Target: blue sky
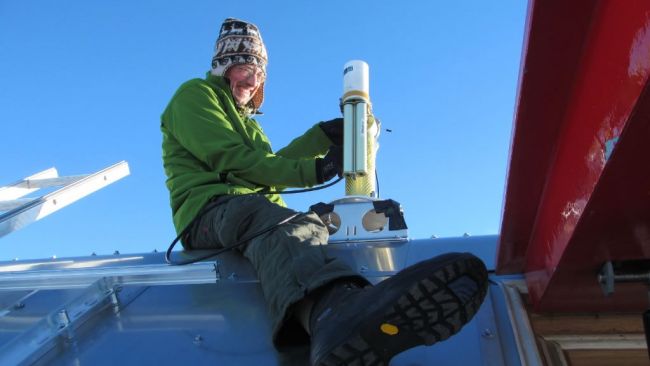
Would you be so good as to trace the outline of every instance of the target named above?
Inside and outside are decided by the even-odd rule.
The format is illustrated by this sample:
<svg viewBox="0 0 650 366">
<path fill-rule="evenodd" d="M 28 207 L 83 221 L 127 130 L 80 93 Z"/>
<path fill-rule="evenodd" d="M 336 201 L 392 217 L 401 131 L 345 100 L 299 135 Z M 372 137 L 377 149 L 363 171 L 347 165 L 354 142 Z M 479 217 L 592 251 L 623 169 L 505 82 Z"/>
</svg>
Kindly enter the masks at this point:
<svg viewBox="0 0 650 366">
<path fill-rule="evenodd" d="M 390 133 L 382 131 L 377 165 L 382 196 L 402 203 L 411 238 L 495 234 L 499 231 L 526 10 L 525 0 L 487 1 L 402 1 L 398 3 L 370 1 L 243 1 L 34 1 L 0 0 L 0 127 L 0 186 L 53 166 L 64 176 L 94 172 L 121 160 L 129 161 L 132 175 L 25 228 L 0 239 L 0 260 L 97 254 L 134 253 L 165 249 L 174 235 L 161 158 L 159 116 L 177 87 L 188 79 L 206 75 L 221 22 L 228 16 L 255 22 L 260 28 L 269 53 L 269 61 L 264 114 L 259 120 L 277 150 L 317 122 L 339 116 L 343 64 L 350 59 L 364 59 L 370 66 L 370 89 L 374 110 Z M 291 208 L 302 210 L 319 201 L 327 202 L 344 196 L 343 183 L 323 191 L 284 197 Z"/>
</svg>

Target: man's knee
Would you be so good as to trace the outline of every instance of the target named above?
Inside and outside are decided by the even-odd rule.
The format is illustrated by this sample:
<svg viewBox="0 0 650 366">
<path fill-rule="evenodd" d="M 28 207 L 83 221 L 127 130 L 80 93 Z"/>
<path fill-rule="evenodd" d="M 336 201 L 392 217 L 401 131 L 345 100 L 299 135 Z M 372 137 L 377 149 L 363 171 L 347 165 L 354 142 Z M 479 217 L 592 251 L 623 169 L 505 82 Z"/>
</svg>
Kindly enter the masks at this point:
<svg viewBox="0 0 650 366">
<path fill-rule="evenodd" d="M 295 213 L 294 211 L 271 202 L 262 195 L 247 195 L 245 196 L 237 196 L 226 202 L 220 224 L 219 235 L 223 243 L 227 245 L 242 239 L 256 232 L 262 231 L 268 228 Z"/>
</svg>

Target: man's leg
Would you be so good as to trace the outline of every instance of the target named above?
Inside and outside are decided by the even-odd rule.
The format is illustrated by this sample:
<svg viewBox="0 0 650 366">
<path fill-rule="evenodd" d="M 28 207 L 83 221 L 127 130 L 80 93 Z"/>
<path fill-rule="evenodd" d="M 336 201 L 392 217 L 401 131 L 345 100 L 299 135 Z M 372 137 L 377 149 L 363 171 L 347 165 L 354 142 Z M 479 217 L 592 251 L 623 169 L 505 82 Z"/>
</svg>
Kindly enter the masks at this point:
<svg viewBox="0 0 650 366">
<path fill-rule="evenodd" d="M 405 269 L 374 287 L 364 285 L 368 282 L 340 261 L 326 256 L 320 245 L 328 240 L 326 229 L 316 214 L 307 214 L 296 219 L 252 240 L 240 249 L 255 267 L 270 311 L 275 345 L 281 345 L 307 339 L 294 314 L 296 310 L 304 316 L 308 311 L 311 331 L 311 365 L 387 365 L 393 356 L 407 349 L 421 345 L 429 345 L 447 338 L 459 331 L 477 312 L 487 291 L 487 272 L 481 260 L 468 253 L 452 253 L 423 261 Z M 294 211 L 278 206 L 259 196 L 235 197 L 218 207 L 199 221 L 192 233 L 194 248 L 218 245 L 228 246 L 291 215 Z M 313 300 L 313 309 L 308 303 Z"/>
<path fill-rule="evenodd" d="M 250 260 L 256 270 L 269 311 L 273 332 L 273 339 L 276 346 L 308 342 L 309 338 L 302 326 L 308 321 L 312 300 L 310 296 L 327 285 L 338 282 L 347 283 L 356 283 L 359 287 L 369 284 L 366 280 L 340 260 L 326 256 L 325 252 L 321 245 L 327 243 L 328 231 L 316 214 L 311 213 L 300 215 L 291 221 L 253 239 L 236 249 Z M 198 221 L 191 232 L 190 246 L 195 249 L 226 247 L 231 246 L 254 233 L 271 226 L 296 213 L 292 210 L 272 203 L 262 196 L 251 195 L 230 197 L 225 203 L 216 202 L 216 207 L 206 212 Z"/>
</svg>

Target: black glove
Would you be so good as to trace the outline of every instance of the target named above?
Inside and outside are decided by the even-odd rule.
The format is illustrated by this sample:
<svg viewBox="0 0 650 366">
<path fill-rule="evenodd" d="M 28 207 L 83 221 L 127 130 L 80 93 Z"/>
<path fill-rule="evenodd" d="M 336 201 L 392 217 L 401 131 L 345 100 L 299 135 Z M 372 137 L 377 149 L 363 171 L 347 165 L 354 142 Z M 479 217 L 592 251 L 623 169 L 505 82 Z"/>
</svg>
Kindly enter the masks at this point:
<svg viewBox="0 0 650 366">
<path fill-rule="evenodd" d="M 332 120 L 319 123 L 319 126 L 334 145 L 339 146 L 343 146 L 343 118 L 337 118 Z"/>
<path fill-rule="evenodd" d="M 316 175 L 318 184 L 321 184 L 331 179 L 337 175 L 342 178 L 343 170 L 343 154 L 341 146 L 330 146 L 329 151 L 325 157 L 316 159 Z"/>
</svg>

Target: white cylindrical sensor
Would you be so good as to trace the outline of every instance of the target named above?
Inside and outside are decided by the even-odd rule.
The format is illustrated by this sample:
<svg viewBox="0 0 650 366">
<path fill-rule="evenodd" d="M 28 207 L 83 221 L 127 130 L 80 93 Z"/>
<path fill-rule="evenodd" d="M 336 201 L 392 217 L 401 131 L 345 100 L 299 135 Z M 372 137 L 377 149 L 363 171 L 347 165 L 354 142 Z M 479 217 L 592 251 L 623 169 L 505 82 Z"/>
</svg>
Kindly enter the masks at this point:
<svg viewBox="0 0 650 366">
<path fill-rule="evenodd" d="M 370 102 L 369 91 L 369 67 L 366 62 L 359 60 L 351 60 L 344 65 L 343 78 L 343 91 L 342 102 L 344 103 L 349 100 L 354 99 L 361 99 L 367 102 Z"/>
</svg>

